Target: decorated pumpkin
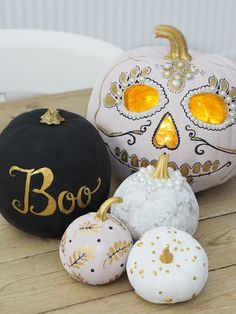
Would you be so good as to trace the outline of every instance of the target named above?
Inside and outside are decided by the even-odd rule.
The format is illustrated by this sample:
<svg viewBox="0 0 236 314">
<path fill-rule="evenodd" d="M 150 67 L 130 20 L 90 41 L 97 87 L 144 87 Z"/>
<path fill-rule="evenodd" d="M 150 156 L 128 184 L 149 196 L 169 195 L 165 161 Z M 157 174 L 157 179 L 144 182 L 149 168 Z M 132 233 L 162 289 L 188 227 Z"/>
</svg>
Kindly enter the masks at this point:
<svg viewBox="0 0 236 314">
<path fill-rule="evenodd" d="M 174 228 L 160 227 L 151 230 L 145 233 L 140 240 L 135 243 L 129 255 L 127 265 L 127 272 L 129 280 L 136 293 L 144 299 L 154 303 L 175 303 L 185 301 L 196 298 L 202 290 L 208 278 L 208 258 L 203 248 L 192 236 L 185 232 Z"/>
<path fill-rule="evenodd" d="M 181 32 L 172 26 L 162 25 L 155 28 L 156 37 L 165 38 L 170 42 L 170 48 L 154 46 L 134 49 L 123 54 L 97 82 L 90 99 L 87 117 L 98 129 L 106 144 L 111 156 L 115 171 L 123 179 L 140 168 L 155 163 L 157 155 L 165 152 L 170 154 L 169 166 L 180 171 L 185 176 L 195 192 L 223 183 L 236 174 L 236 129 L 235 125 L 236 117 L 236 63 L 222 57 L 205 54 L 193 51 L 189 53 L 185 39 Z"/>
<path fill-rule="evenodd" d="M 193 234 L 197 228 L 199 216 L 199 207 L 195 196 L 185 177 L 181 175 L 180 171 L 167 167 L 169 155 L 163 153 L 160 157 L 156 167 L 150 165 L 145 168 L 143 167 L 137 172 L 128 177 L 118 188 L 114 195 L 121 197 L 124 201 L 119 204 L 113 204 L 110 212 L 120 219 L 129 229 L 134 239 L 139 239 L 141 235 L 147 231 L 156 227 L 163 226 L 175 227 L 188 233 Z"/>
<path fill-rule="evenodd" d="M 117 279 L 125 270 L 128 254 L 132 246 L 132 238 L 127 228 L 115 217 L 106 213 L 112 203 L 118 203 L 122 202 L 122 198 L 113 197 L 104 202 L 99 209 L 97 213 L 92 212 L 82 216 L 73 221 L 66 230 L 61 240 L 59 251 L 62 264 L 68 273 L 75 279 L 81 282 L 96 285 L 106 284 Z"/>
<path fill-rule="evenodd" d="M 12 120 L 0 135 L 0 210 L 2 215 L 12 224 L 23 231 L 42 236 L 61 236 L 69 224 L 76 218 L 100 206 L 107 197 L 109 192 L 111 171 L 108 153 L 101 137 L 92 124 L 77 114 L 62 110 L 54 110 L 38 109 L 20 115 Z"/>
</svg>

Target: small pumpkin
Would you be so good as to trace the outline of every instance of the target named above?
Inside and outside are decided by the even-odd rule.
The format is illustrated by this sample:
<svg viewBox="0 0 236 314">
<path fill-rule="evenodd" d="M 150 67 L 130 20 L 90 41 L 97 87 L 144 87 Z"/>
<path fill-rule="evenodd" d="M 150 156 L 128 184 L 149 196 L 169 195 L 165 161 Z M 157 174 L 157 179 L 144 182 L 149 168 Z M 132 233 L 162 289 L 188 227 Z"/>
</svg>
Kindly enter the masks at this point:
<svg viewBox="0 0 236 314">
<path fill-rule="evenodd" d="M 208 258 L 203 248 L 192 236 L 185 232 L 175 228 L 165 227 L 159 227 L 146 232 L 134 245 L 129 255 L 127 265 L 127 272 L 129 280 L 136 293 L 144 299 L 154 303 L 176 303 L 196 298 L 202 290 L 208 278 Z"/>
<path fill-rule="evenodd" d="M 122 202 L 122 199 L 114 196 L 103 203 L 97 213 L 89 213 L 78 218 L 69 225 L 61 239 L 59 251 L 62 264 L 68 273 L 75 279 L 81 282 L 96 285 L 106 284 L 117 279 L 125 270 L 128 254 L 132 246 L 132 238 L 127 228 L 115 217 L 107 213 L 108 210 L 111 204 Z"/>
<path fill-rule="evenodd" d="M 223 183 L 236 174 L 236 85 L 236 63 L 223 57 L 191 51 L 191 55 L 188 51 L 186 40 L 181 32 L 172 26 L 166 25 L 161 25 L 155 28 L 155 37 L 167 39 L 170 43 L 170 52 L 167 47 L 154 46 L 138 48 L 127 52 L 111 65 L 109 70 L 100 77 L 92 93 L 89 104 L 87 118 L 96 126 L 108 147 L 115 172 L 123 179 L 140 168 L 155 163 L 157 154 L 170 153 L 170 166 L 181 171 L 191 184 L 195 192 Z"/>
<path fill-rule="evenodd" d="M 113 204 L 110 212 L 124 222 L 129 229 L 134 239 L 138 239 L 145 232 L 156 227 L 165 226 L 175 227 L 188 233 L 193 234 L 197 228 L 199 216 L 199 207 L 195 196 L 190 186 L 178 170 L 174 171 L 172 168 L 168 168 L 168 154 L 162 154 L 159 159 L 156 168 L 150 165 L 146 168 L 142 168 L 136 173 L 130 176 L 119 186 L 114 195 L 122 197 L 124 201 L 120 204 Z"/>
<path fill-rule="evenodd" d="M 76 114 L 64 110 L 44 109 L 38 109 L 20 115 L 13 119 L 3 131 L 0 136 L 0 210 L 5 219 L 19 229 L 32 234 L 52 237 L 61 236 L 69 224 L 76 218 L 98 207 L 107 197 L 109 192 L 111 172 L 108 153 L 101 137 L 93 125 L 84 118 Z"/>
</svg>

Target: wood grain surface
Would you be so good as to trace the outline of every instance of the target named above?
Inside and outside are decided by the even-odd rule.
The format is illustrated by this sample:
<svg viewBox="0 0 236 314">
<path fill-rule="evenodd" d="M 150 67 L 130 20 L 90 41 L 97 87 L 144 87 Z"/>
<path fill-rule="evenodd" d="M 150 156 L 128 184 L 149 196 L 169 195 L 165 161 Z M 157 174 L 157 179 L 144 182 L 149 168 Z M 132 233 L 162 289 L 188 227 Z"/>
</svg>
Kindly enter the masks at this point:
<svg viewBox="0 0 236 314">
<path fill-rule="evenodd" d="M 209 279 L 203 291 L 197 299 L 174 305 L 155 305 L 145 301 L 135 294 L 125 275 L 112 284 L 101 286 L 89 286 L 77 282 L 66 273 L 61 265 L 58 253 L 59 239 L 48 239 L 32 236 L 17 230 L 0 216 L 0 313 L 16 313 L 20 314 L 37 313 L 97 313 L 125 313 L 134 314 L 159 313 L 189 314 L 196 313 L 236 313 L 236 178 L 233 178 L 225 184 L 197 194 L 200 207 L 200 222 L 195 236 L 201 243 L 209 256 Z M 73 92 L 40 97 L 0 104 L 0 131 L 14 117 L 23 112 L 38 108 L 61 108 L 85 115 L 88 101 L 91 90 Z M 113 176 L 111 195 L 120 182 Z"/>
</svg>

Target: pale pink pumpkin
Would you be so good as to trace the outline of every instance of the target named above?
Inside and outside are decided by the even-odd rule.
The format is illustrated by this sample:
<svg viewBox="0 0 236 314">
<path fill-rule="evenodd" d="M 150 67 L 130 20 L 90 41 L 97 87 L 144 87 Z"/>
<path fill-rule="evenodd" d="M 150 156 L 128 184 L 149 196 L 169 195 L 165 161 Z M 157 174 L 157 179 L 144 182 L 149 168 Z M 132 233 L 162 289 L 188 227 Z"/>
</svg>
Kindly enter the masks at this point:
<svg viewBox="0 0 236 314">
<path fill-rule="evenodd" d="M 195 192 L 223 183 L 236 174 L 236 129 L 235 125 L 236 117 L 236 64 L 226 58 L 191 51 L 189 55 L 184 37 L 179 31 L 172 27 L 162 25 L 155 29 L 157 37 L 167 38 L 171 44 L 171 50 L 167 57 L 168 48 L 158 46 L 138 48 L 124 54 L 101 76 L 93 90 L 89 104 L 87 117 L 98 129 L 108 147 L 115 171 L 122 180 L 142 166 L 154 164 L 158 155 L 167 152 L 170 156 L 169 166 L 180 171 L 188 180 Z"/>
</svg>

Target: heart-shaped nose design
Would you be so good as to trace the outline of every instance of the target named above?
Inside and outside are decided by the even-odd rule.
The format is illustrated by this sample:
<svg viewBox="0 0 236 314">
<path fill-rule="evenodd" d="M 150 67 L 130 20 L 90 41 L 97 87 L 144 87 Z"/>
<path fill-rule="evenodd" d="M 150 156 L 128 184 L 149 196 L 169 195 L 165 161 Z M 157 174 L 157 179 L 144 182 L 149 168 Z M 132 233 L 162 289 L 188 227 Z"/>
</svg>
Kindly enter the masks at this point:
<svg viewBox="0 0 236 314">
<path fill-rule="evenodd" d="M 168 111 L 163 117 L 160 122 L 154 133 L 152 140 L 153 145 L 158 149 L 165 148 L 172 150 L 176 149 L 179 145 L 179 136 L 177 128 L 173 119 L 170 113 Z"/>
</svg>

